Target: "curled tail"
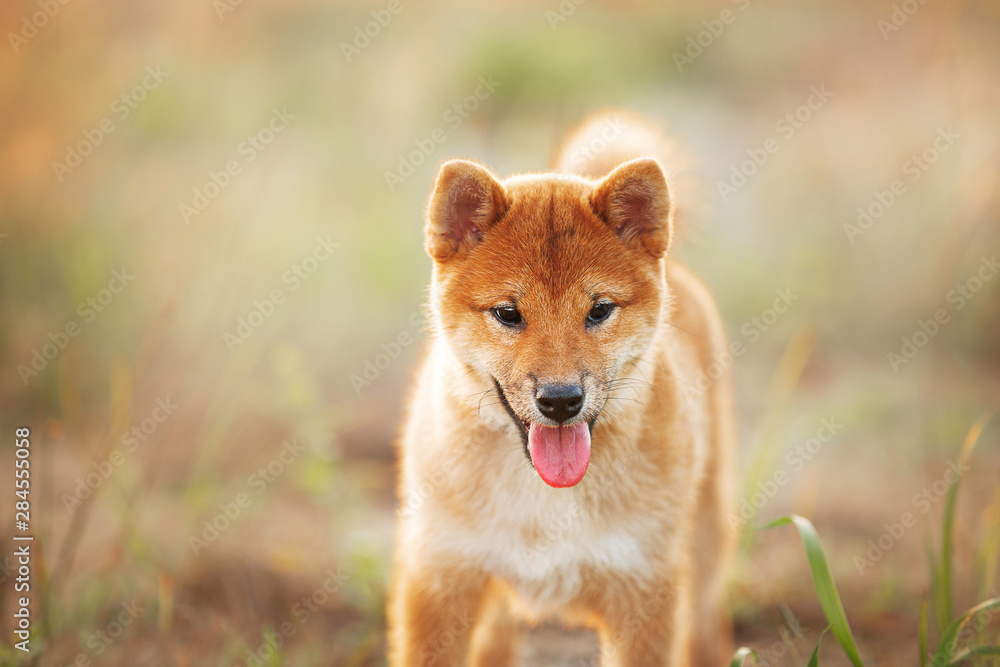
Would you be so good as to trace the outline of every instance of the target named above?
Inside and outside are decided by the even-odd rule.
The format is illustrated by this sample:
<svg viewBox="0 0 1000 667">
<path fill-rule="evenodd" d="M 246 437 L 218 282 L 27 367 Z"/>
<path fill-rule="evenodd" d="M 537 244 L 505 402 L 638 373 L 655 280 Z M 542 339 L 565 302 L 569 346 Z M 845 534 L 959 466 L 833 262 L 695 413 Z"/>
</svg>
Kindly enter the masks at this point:
<svg viewBox="0 0 1000 667">
<path fill-rule="evenodd" d="M 553 169 L 560 172 L 576 174 L 591 179 L 599 179 L 624 162 L 641 157 L 652 157 L 658 160 L 666 175 L 675 209 L 675 223 L 683 217 L 694 197 L 695 182 L 686 177 L 688 161 L 684 158 L 676 142 L 668 137 L 653 123 L 636 115 L 616 109 L 611 109 L 593 115 L 586 119 L 567 135 L 553 161 Z"/>
<path fill-rule="evenodd" d="M 552 167 L 557 171 L 573 173 L 589 178 L 600 178 L 623 162 L 640 157 L 652 157 L 657 159 L 666 171 L 673 171 L 673 147 L 664 137 L 661 131 L 649 122 L 620 110 L 609 110 L 590 116 L 579 125 L 566 137 Z"/>
</svg>

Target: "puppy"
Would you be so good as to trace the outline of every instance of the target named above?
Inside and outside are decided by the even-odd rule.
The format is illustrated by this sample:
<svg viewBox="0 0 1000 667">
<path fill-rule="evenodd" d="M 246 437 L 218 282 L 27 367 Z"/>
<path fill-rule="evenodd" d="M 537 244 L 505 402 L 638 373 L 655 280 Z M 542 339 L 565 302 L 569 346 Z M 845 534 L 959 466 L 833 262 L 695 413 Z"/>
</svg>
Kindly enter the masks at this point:
<svg viewBox="0 0 1000 667">
<path fill-rule="evenodd" d="M 518 664 L 524 624 L 550 618 L 594 628 L 600 637 L 602 666 L 722 666 L 732 655 L 731 627 L 720 598 L 725 567 L 735 540 L 723 517 L 731 507 L 733 441 L 729 378 L 707 368 L 726 343 L 713 297 L 691 273 L 669 257 L 675 208 L 660 161 L 664 141 L 640 123 L 601 116 L 585 124 L 567 143 L 552 173 L 520 175 L 501 181 L 479 163 L 452 159 L 441 167 L 428 206 L 424 245 L 433 262 L 429 309 L 431 326 L 430 346 L 416 376 L 400 446 L 400 510 L 389 606 L 390 663 L 393 667 Z"/>
</svg>

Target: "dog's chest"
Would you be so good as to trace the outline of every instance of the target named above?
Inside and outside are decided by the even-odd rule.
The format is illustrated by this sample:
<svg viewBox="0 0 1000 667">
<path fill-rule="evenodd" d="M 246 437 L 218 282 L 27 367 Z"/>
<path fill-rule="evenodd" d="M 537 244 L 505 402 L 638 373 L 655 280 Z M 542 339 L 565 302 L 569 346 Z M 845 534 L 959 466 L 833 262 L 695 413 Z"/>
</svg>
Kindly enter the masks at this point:
<svg viewBox="0 0 1000 667">
<path fill-rule="evenodd" d="M 636 521 L 623 520 L 612 523 L 597 519 L 594 511 L 579 499 L 581 494 L 568 490 L 535 489 L 512 485 L 505 491 L 496 494 L 478 511 L 474 522 L 442 527 L 440 544 L 473 559 L 489 573 L 507 582 L 530 608 L 539 614 L 550 612 L 579 596 L 587 571 L 643 577 L 650 567 L 643 547 L 643 532 L 649 529 Z"/>
</svg>

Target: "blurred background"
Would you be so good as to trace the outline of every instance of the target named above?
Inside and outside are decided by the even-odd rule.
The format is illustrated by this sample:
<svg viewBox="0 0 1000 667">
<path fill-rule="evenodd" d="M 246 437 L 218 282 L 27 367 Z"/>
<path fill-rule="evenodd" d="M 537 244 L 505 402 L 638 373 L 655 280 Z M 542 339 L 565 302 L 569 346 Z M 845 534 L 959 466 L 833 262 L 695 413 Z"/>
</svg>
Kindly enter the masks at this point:
<svg viewBox="0 0 1000 667">
<path fill-rule="evenodd" d="M 480 159 L 501 175 L 546 169 L 562 137 L 588 114 L 611 107 L 646 116 L 678 141 L 683 158 L 671 166 L 684 234 L 675 253 L 711 285 L 740 354 L 732 361 L 739 413 L 743 489 L 736 523 L 748 525 L 729 593 L 740 643 L 757 648 L 764 664 L 803 665 L 825 625 L 797 535 L 785 528 L 754 533 L 752 526 L 793 511 L 811 518 L 822 536 L 863 656 L 879 665 L 917 664 L 920 605 L 930 600 L 947 485 L 962 471 L 954 533 L 954 608 L 964 609 L 998 588 L 1000 429 L 985 417 L 1000 391 L 1000 6 L 995 1 L 606 3 L 595 0 L 471 3 L 208 0 L 199 3 L 6 1 L 0 9 L 0 308 L 1 542 L 13 544 L 14 428 L 32 429 L 34 665 L 385 665 L 384 608 L 396 507 L 393 445 L 407 386 L 425 337 L 422 308 L 431 263 L 422 250 L 422 210 L 438 165 L 450 156 Z M 545 626 L 532 631 L 527 665 L 594 665 L 596 643 L 591 634 Z M 23 662 L 12 642 L 12 561 L 0 555 L 0 664 Z M 978 445 L 959 463 L 959 449 L 979 419 Z M 846 664 L 829 641 L 822 664 Z"/>
</svg>

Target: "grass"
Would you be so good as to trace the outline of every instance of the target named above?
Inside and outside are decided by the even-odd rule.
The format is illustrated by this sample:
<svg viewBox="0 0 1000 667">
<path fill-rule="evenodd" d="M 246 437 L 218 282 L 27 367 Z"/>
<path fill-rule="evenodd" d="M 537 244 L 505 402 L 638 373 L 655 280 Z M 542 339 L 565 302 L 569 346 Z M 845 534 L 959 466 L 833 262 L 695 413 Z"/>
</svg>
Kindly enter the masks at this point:
<svg viewBox="0 0 1000 667">
<path fill-rule="evenodd" d="M 972 619 L 982 612 L 1000 609 L 1000 598 L 990 598 L 974 606 L 956 618 L 953 617 L 954 584 L 952 577 L 953 533 L 960 480 L 960 475 L 951 482 L 942 518 L 942 532 L 939 556 L 932 555 L 930 587 L 932 592 L 939 639 L 933 655 L 928 662 L 928 637 L 927 602 L 923 602 L 918 630 L 920 665 L 937 667 L 959 665 L 973 659 L 977 665 L 985 665 L 981 658 L 1000 655 L 1000 634 L 992 640 L 987 639 L 985 624 L 972 633 L 979 643 L 975 646 L 959 647 L 960 639 Z M 864 666 L 818 532 L 808 519 L 792 514 L 775 520 L 763 526 L 759 530 L 790 525 L 795 527 L 803 543 L 815 590 L 831 632 L 845 655 L 855 667 Z M 963 466 L 970 462 L 973 450 L 984 428 L 1000 406 L 999 398 L 980 415 L 967 434 L 959 452 L 958 463 Z M 994 524 L 990 529 L 979 554 L 992 554 L 993 561 L 982 562 L 984 572 L 992 572 L 999 562 L 992 542 L 1000 522 L 994 514 Z M 735 653 L 731 666 L 740 667 L 749 657 L 759 664 L 756 653 L 744 646 Z M 818 665 L 819 640 L 807 665 Z"/>
<path fill-rule="evenodd" d="M 951 620 L 953 611 L 952 582 L 952 541 L 955 511 L 961 477 L 956 477 L 949 486 L 943 519 L 940 555 L 936 568 L 932 562 L 932 589 L 935 594 L 935 608 L 939 631 Z M 972 452 L 981 435 L 983 429 L 1000 406 L 1000 398 L 982 414 L 967 434 L 959 454 L 958 463 L 961 469 L 969 464 Z"/>
<path fill-rule="evenodd" d="M 856 667 L 863 667 L 854 638 L 852 633 L 834 580 L 831 574 L 827 560 L 819 535 L 809 520 L 797 515 L 790 515 L 776 520 L 764 526 L 764 529 L 793 524 L 798 531 L 805 548 L 816 591 L 824 613 L 831 626 L 831 630 L 847 656 Z"/>
<path fill-rule="evenodd" d="M 752 657 L 757 662 L 757 654 L 751 649 L 743 647 L 738 649 L 731 663 L 731 667 L 742 667 L 748 657 Z"/>
<path fill-rule="evenodd" d="M 753 454 L 745 476 L 745 489 L 754 489 L 775 466 L 775 462 L 780 458 L 784 440 L 781 436 L 788 423 L 787 415 L 796 387 L 817 343 L 817 333 L 814 327 L 803 325 L 795 333 L 788 344 L 768 385 L 766 407 L 759 436 L 752 450 Z M 752 522 L 746 522 L 741 540 L 742 548 L 748 553 L 752 548 L 754 533 Z"/>
</svg>

